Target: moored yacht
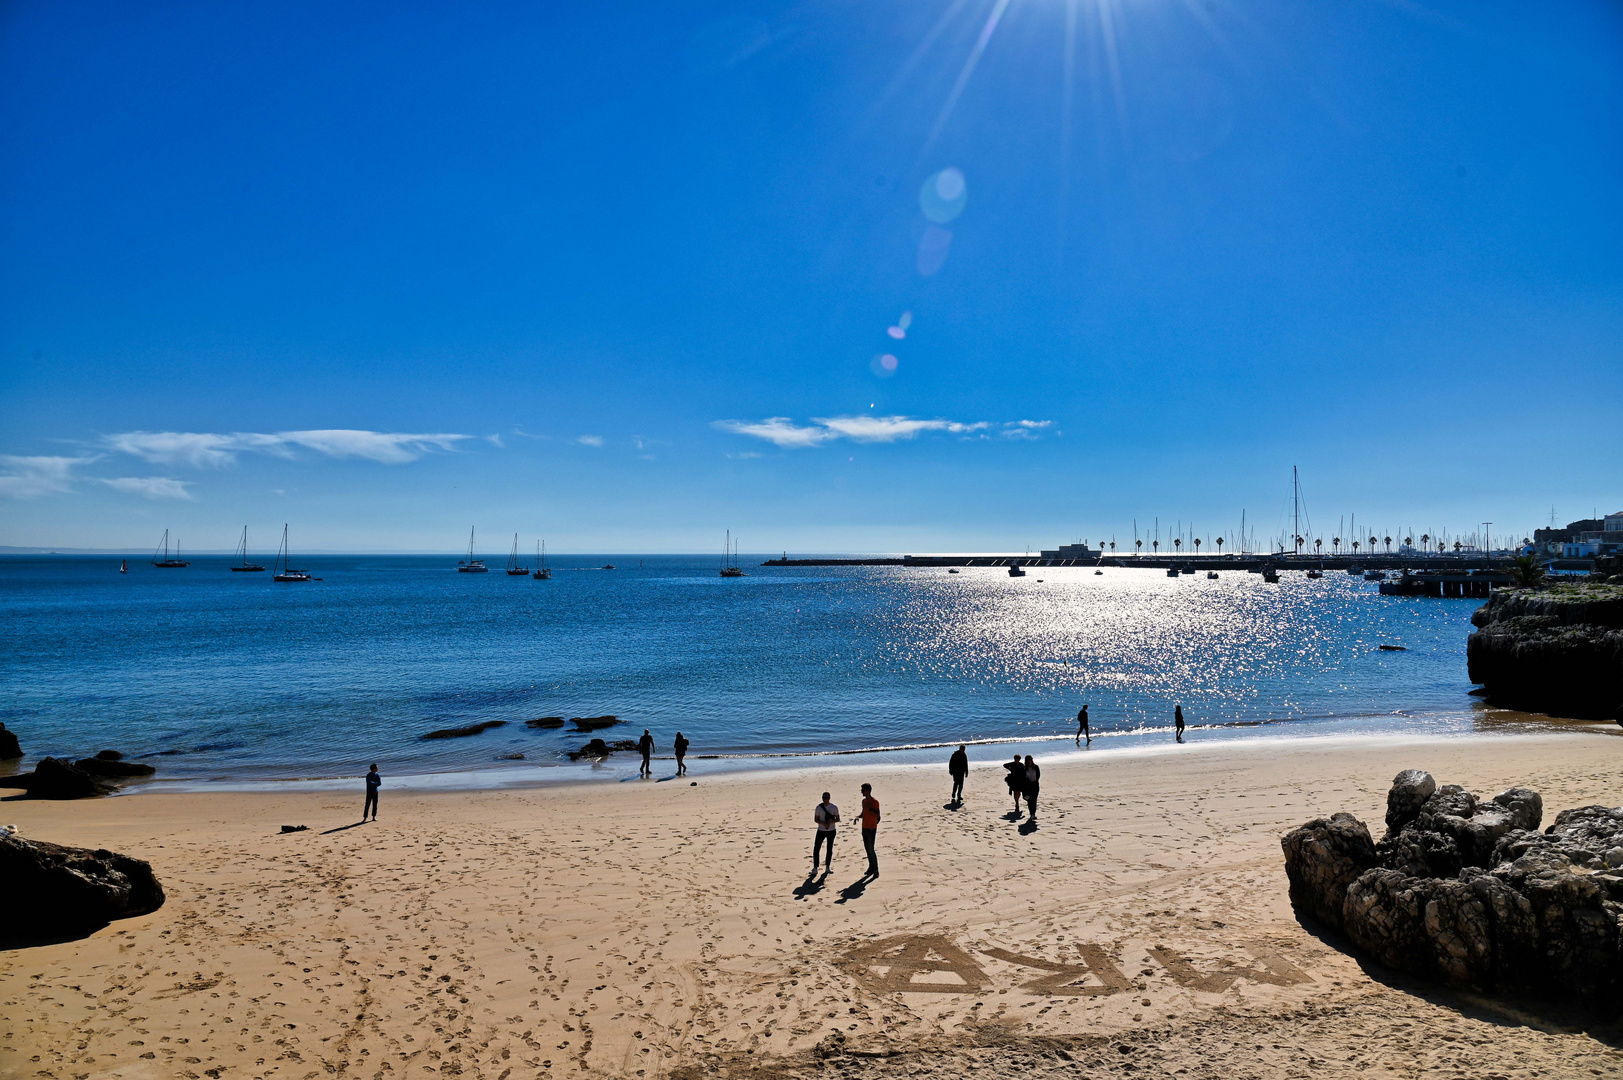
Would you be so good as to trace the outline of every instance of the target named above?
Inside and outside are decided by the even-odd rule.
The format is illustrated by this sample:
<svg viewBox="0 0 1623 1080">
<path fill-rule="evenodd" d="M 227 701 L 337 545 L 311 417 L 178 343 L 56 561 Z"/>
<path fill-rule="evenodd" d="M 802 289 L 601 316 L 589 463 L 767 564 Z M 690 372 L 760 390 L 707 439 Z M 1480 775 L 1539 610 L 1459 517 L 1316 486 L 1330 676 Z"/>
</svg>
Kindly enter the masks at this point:
<svg viewBox="0 0 1623 1080">
<path fill-rule="evenodd" d="M 475 557 L 475 546 L 474 529 L 470 527 L 470 539 L 467 559 L 459 561 L 457 568 L 458 573 L 488 573 L 488 568 L 483 561 Z"/>
</svg>

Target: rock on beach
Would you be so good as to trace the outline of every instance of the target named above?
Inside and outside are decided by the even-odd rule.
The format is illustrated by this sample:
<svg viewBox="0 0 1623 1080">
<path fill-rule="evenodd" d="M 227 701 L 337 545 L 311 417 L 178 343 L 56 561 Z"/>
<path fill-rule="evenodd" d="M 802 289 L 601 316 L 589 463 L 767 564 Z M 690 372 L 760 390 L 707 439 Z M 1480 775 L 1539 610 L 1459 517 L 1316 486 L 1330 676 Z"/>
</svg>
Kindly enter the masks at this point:
<svg viewBox="0 0 1623 1080">
<path fill-rule="evenodd" d="M 0 831 L 0 879 L 6 882 L 8 922 L 0 927 L 0 937 L 13 940 L 52 935 L 88 933 L 113 920 L 155 911 L 165 902 L 164 890 L 147 862 L 103 849 L 92 850 L 23 839 Z"/>
</svg>

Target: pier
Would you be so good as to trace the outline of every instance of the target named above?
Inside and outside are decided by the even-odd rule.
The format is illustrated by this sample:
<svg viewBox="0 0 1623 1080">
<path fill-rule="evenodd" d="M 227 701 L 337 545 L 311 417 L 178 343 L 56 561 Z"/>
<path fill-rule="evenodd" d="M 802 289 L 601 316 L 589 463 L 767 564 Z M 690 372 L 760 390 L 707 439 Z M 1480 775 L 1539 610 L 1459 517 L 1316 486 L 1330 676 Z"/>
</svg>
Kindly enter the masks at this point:
<svg viewBox="0 0 1623 1080">
<path fill-rule="evenodd" d="M 976 567 L 1083 567 L 1165 569 L 1191 566 L 1198 570 L 1247 571 L 1269 565 L 1280 571 L 1304 571 L 1344 572 L 1354 567 L 1366 570 L 1429 572 L 1461 576 L 1476 572 L 1502 571 L 1506 556 L 1404 554 L 1370 555 L 1300 555 L 1274 553 L 1151 555 L 1096 553 L 1071 557 L 987 554 L 971 555 L 882 556 L 841 558 L 782 558 L 766 560 L 759 565 L 772 567 L 821 566 Z"/>
</svg>

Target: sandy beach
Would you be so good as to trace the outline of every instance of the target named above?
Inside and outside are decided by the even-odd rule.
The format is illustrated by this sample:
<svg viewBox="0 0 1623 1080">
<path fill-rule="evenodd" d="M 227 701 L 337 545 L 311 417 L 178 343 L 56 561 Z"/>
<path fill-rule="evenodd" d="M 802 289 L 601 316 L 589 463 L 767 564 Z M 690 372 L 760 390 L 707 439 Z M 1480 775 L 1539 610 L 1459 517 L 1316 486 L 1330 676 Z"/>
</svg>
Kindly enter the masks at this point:
<svg viewBox="0 0 1623 1080">
<path fill-rule="evenodd" d="M 1097 755 L 1045 767 L 1039 828 L 1011 821 L 999 768 L 976 767 L 962 809 L 949 810 L 946 766 L 857 766 L 488 792 L 393 794 L 384 786 L 381 821 L 355 826 L 363 793 L 236 794 L 143 794 L 69 804 L 8 800 L 0 815 L 30 838 L 116 850 L 151 861 L 169 895 L 164 908 L 77 940 L 0 952 L 0 1077 L 633 1077 L 964 1076 L 1599 1076 L 1623 1074 L 1623 1029 L 1454 993 L 1365 964 L 1297 922 L 1287 900 L 1279 834 L 1313 816 L 1350 810 L 1378 829 L 1391 776 L 1409 766 L 1488 795 L 1517 783 L 1543 793 L 1547 824 L 1565 806 L 1623 802 L 1623 736 L 1598 729 L 1558 735 L 1420 740 L 1288 740 Z M 864 885 L 860 834 L 843 827 L 830 876 L 807 880 L 812 808 L 826 788 L 854 824 L 861 781 L 872 782 L 883 807 L 879 878 Z"/>
</svg>

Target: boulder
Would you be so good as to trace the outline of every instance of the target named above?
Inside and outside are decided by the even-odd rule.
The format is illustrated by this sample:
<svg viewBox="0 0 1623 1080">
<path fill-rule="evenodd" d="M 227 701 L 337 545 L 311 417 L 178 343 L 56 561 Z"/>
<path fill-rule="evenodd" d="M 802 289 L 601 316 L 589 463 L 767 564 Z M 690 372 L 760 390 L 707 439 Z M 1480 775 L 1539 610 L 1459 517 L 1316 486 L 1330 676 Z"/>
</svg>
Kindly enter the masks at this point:
<svg viewBox="0 0 1623 1080">
<path fill-rule="evenodd" d="M 1388 795 L 1388 802 L 1385 820 L 1389 832 L 1397 830 L 1418 816 L 1421 808 L 1436 791 L 1437 785 L 1430 774 L 1421 770 L 1402 770 L 1395 778 Z"/>
<path fill-rule="evenodd" d="M 593 738 L 579 750 L 569 752 L 570 760 L 577 760 L 583 757 L 606 758 L 613 750 L 600 738 Z"/>
<path fill-rule="evenodd" d="M 151 912 L 162 906 L 166 895 L 147 862 L 104 850 L 91 850 L 22 839 L 14 835 L 0 833 L 0 880 L 5 881 L 10 919 L 0 930 L 7 938 L 18 939 L 90 932 L 112 920 Z"/>
<path fill-rule="evenodd" d="M 1286 834 L 1281 840 L 1293 905 L 1328 926 L 1340 928 L 1346 888 L 1375 863 L 1375 851 L 1368 829 L 1350 813 L 1336 813 L 1330 819 L 1318 818 Z"/>
<path fill-rule="evenodd" d="M 526 727 L 539 729 L 560 728 L 564 726 L 565 722 L 564 718 L 557 716 L 543 717 L 526 721 Z"/>
<path fill-rule="evenodd" d="M 504 726 L 508 722 L 500 720 L 494 720 L 456 728 L 441 729 L 424 734 L 420 738 L 426 740 L 442 739 L 473 736 L 493 728 Z"/>
<path fill-rule="evenodd" d="M 1321 923 L 1341 927 L 1357 948 L 1397 970 L 1488 993 L 1579 999 L 1618 1010 L 1623 1003 L 1623 808 L 1588 806 L 1562 811 L 1548 830 L 1541 834 L 1542 798 L 1529 788 L 1511 788 L 1486 801 L 1455 785 L 1438 786 L 1414 807 L 1432 778 L 1411 769 L 1398 775 L 1388 798 L 1389 833 L 1367 851 L 1369 834 L 1347 813 L 1308 822 L 1283 839 L 1292 906 Z"/>
<path fill-rule="evenodd" d="M 125 755 L 118 751 L 109 749 L 105 749 L 98 752 L 95 756 L 97 759 L 107 761 L 122 761 Z"/>
<path fill-rule="evenodd" d="M 1623 588 L 1609 584 L 1567 583 L 1543 589 L 1509 589 L 1495 591 L 1486 604 L 1471 616 L 1478 629 L 1467 640 L 1468 674 L 1471 682 L 1481 684 L 1496 705 L 1583 719 L 1623 721 Z"/>
<path fill-rule="evenodd" d="M 23 756 L 18 739 L 15 733 L 7 730 L 4 723 L 0 723 L 0 760 L 6 760 L 18 758 Z"/>
<path fill-rule="evenodd" d="M 40 759 L 33 772 L 0 778 L 0 786 L 25 789 L 29 798 L 60 800 L 83 798 L 107 794 L 114 790 L 114 786 L 106 780 L 92 775 L 74 763 L 52 757 Z"/>
</svg>

